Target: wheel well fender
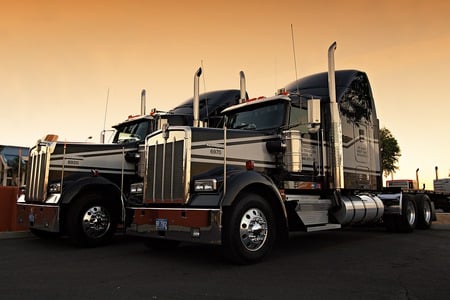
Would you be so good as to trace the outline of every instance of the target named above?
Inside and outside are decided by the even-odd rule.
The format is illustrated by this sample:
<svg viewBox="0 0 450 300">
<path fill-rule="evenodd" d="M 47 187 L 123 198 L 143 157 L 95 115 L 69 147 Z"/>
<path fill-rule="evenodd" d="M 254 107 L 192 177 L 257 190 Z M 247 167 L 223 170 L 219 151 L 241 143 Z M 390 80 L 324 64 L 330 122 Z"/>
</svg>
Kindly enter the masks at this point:
<svg viewBox="0 0 450 300">
<path fill-rule="evenodd" d="M 91 194 L 97 194 L 101 196 L 111 208 L 117 221 L 124 222 L 125 216 L 125 198 L 118 186 L 104 177 L 83 177 L 69 184 L 62 194 L 61 203 L 63 207 L 67 208 L 76 201 L 86 195 Z"/>
<path fill-rule="evenodd" d="M 268 202 L 272 210 L 277 221 L 277 229 L 283 239 L 287 238 L 288 230 L 288 225 L 287 212 L 282 198 L 275 184 L 266 176 L 260 173 L 251 171 L 244 171 L 234 175 L 227 180 L 226 191 L 221 203 L 225 212 L 231 208 L 244 194 L 253 193 L 260 195 Z"/>
</svg>

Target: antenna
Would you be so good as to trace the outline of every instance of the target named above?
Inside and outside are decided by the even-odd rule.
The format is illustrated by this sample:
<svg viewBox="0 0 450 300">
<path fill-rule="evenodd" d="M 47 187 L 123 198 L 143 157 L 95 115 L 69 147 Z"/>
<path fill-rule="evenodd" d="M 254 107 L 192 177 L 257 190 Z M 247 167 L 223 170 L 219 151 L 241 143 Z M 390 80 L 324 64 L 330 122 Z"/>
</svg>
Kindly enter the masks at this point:
<svg viewBox="0 0 450 300">
<path fill-rule="evenodd" d="M 294 35 L 293 24 L 291 24 L 291 37 L 292 41 L 293 55 L 294 63 L 295 73 L 295 77 L 297 88 L 297 93 L 300 94 L 299 92 L 298 79 L 297 66 L 296 55 L 295 46 Z"/>
<path fill-rule="evenodd" d="M 109 89 L 108 87 L 107 94 L 107 95 L 105 107 L 105 112 L 104 119 L 103 130 L 101 136 L 101 143 L 105 143 L 105 136 L 106 128 L 105 130 L 106 125 L 107 111 L 109 99 Z"/>
</svg>

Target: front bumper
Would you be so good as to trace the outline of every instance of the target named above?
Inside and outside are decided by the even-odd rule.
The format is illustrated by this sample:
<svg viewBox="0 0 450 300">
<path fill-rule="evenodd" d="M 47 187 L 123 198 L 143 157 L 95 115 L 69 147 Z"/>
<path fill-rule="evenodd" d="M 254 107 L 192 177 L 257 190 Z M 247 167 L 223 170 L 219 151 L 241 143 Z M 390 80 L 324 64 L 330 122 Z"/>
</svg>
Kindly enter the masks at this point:
<svg viewBox="0 0 450 300">
<path fill-rule="evenodd" d="M 155 238 L 212 244 L 221 244 L 221 218 L 222 214 L 220 209 L 196 209 L 174 208 L 129 208 L 133 217 L 131 224 L 127 229 L 127 234 Z M 167 225 L 161 228 L 161 220 Z"/>
<path fill-rule="evenodd" d="M 32 228 L 50 232 L 60 232 L 59 220 L 60 210 L 59 206 L 51 205 L 44 205 L 21 203 L 17 203 L 17 225 L 26 225 L 30 228 Z"/>
</svg>

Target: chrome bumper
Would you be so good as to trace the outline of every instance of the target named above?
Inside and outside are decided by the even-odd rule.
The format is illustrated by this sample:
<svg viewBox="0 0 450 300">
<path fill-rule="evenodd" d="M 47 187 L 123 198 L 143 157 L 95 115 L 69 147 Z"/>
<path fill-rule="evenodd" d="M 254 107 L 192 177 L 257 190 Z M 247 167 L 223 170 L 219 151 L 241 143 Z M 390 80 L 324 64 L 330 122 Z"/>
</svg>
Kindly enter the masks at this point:
<svg viewBox="0 0 450 300">
<path fill-rule="evenodd" d="M 133 217 L 131 224 L 127 229 L 127 234 L 155 238 L 212 244 L 221 244 L 221 218 L 222 214 L 220 209 L 190 209 L 158 208 L 129 208 Z M 162 219 L 165 226 L 161 228 Z"/>
</svg>

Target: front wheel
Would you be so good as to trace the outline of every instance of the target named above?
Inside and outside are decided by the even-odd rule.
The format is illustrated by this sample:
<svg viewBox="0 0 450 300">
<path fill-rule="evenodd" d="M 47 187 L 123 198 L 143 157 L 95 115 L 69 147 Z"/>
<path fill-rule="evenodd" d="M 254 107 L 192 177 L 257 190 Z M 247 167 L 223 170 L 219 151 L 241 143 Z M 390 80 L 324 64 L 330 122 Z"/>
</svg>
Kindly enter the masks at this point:
<svg viewBox="0 0 450 300">
<path fill-rule="evenodd" d="M 110 205 L 107 205 L 106 201 L 98 195 L 91 194 L 79 199 L 69 209 L 67 217 L 67 230 L 70 238 L 76 245 L 87 247 L 100 246 L 108 243 L 111 241 L 117 226 L 117 222 Z"/>
<path fill-rule="evenodd" d="M 259 261 L 267 255 L 273 247 L 276 235 L 276 229 L 274 217 L 270 206 L 264 198 L 257 194 L 246 194 L 236 200 L 236 203 L 226 211 L 225 215 L 222 239 L 224 255 L 233 262 L 241 264 L 253 263 Z"/>
</svg>

